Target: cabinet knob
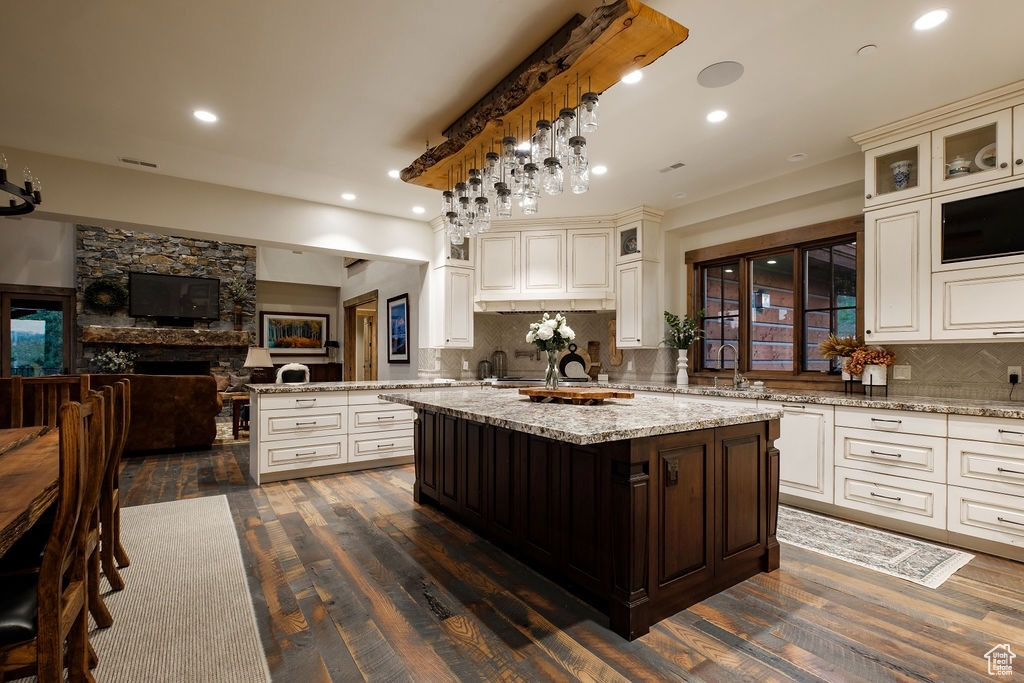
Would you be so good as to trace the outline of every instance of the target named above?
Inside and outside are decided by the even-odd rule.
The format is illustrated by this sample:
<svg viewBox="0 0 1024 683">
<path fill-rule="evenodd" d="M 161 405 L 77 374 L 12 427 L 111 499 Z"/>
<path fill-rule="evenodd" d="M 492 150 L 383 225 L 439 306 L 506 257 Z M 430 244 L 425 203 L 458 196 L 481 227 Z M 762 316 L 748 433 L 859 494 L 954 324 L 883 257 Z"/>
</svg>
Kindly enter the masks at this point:
<svg viewBox="0 0 1024 683">
<path fill-rule="evenodd" d="M 1008 166 L 1009 165 L 1005 162 L 1003 162 L 1000 164 L 1000 168 L 1007 168 Z"/>
<path fill-rule="evenodd" d="M 865 330 L 865 335 L 869 335 L 873 333 L 872 332 L 871 330 Z"/>
<path fill-rule="evenodd" d="M 1017 165 L 1021 165 L 1024 164 L 1024 158 L 1019 158 L 1015 160 L 1015 164 Z"/>
<path fill-rule="evenodd" d="M 871 199 L 873 195 L 871 194 L 866 194 L 865 197 L 867 199 Z"/>
</svg>

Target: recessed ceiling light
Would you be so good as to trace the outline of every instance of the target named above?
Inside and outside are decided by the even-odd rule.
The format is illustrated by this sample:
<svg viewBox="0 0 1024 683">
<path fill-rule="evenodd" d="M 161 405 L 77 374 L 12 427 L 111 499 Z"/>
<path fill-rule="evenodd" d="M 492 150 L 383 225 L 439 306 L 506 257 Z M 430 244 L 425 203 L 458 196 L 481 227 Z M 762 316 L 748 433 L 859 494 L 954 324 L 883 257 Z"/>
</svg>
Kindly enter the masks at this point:
<svg viewBox="0 0 1024 683">
<path fill-rule="evenodd" d="M 634 84 L 642 80 L 643 76 L 642 72 L 639 70 L 635 70 L 628 73 L 621 78 L 621 82 L 628 84 Z"/>
<path fill-rule="evenodd" d="M 728 114 L 725 110 L 714 110 L 707 114 L 706 119 L 710 122 L 715 123 L 723 121 L 727 118 Z"/>
<path fill-rule="evenodd" d="M 732 273 L 733 271 L 733 269 L 729 268 L 727 268 L 723 270 L 725 271 L 723 272 L 728 273 Z"/>
<path fill-rule="evenodd" d="M 777 264 L 777 260 L 773 259 L 770 259 L 765 262 L 769 265 L 773 265 Z"/>
<path fill-rule="evenodd" d="M 948 11 L 944 9 L 936 9 L 928 12 L 921 16 L 914 22 L 913 26 L 916 30 L 921 31 L 929 30 L 934 28 L 945 22 L 948 17 Z"/>
<path fill-rule="evenodd" d="M 687 196 L 687 192 L 679 192 L 675 194 L 675 198 L 679 199 L 683 199 Z"/>
<path fill-rule="evenodd" d="M 595 165 L 590 171 L 595 175 L 602 175 L 606 174 L 608 170 L 606 166 L 602 165 Z"/>
<path fill-rule="evenodd" d="M 390 169 L 387 174 L 390 178 L 394 179 L 398 179 L 400 176 L 400 171 L 397 169 Z"/>
<path fill-rule="evenodd" d="M 341 198 L 346 201 L 352 201 L 356 199 L 356 195 L 352 193 L 348 192 L 344 193 L 342 193 Z"/>
<path fill-rule="evenodd" d="M 731 84 L 738 80 L 744 73 L 744 66 L 738 62 L 732 61 L 723 61 L 708 66 L 701 70 L 697 77 L 698 83 L 704 87 L 713 88 L 726 86 Z"/>
<path fill-rule="evenodd" d="M 416 205 L 418 206 L 413 206 L 412 209 L 413 213 L 418 214 L 424 214 L 426 210 L 423 206 L 420 206 Z"/>
<path fill-rule="evenodd" d="M 205 110 L 193 110 L 193 116 L 197 119 L 203 122 L 210 123 L 215 123 L 218 119 L 217 115 L 212 112 Z"/>
<path fill-rule="evenodd" d="M 797 162 L 804 161 L 807 157 L 807 153 L 793 153 L 787 157 L 787 161 L 793 162 Z"/>
</svg>

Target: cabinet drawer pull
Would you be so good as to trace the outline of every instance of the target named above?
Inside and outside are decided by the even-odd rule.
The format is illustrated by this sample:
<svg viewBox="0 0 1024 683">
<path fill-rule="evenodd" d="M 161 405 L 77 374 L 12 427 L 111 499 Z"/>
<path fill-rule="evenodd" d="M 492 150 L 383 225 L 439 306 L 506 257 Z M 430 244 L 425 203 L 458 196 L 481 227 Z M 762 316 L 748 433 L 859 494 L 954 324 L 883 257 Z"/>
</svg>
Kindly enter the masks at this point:
<svg viewBox="0 0 1024 683">
<path fill-rule="evenodd" d="M 315 397 L 310 399 L 295 399 L 295 407 L 298 408 L 309 407 L 315 404 L 316 402 Z"/>
<path fill-rule="evenodd" d="M 1019 526 L 1024 526 L 1024 523 L 998 516 L 997 515 L 997 520 L 1000 522 L 1012 524 Z"/>
<path fill-rule="evenodd" d="M 293 454 L 293 457 L 299 457 L 303 456 L 316 455 L 317 451 L 313 450 L 315 451 L 309 451 L 297 452 Z"/>
<path fill-rule="evenodd" d="M 1006 335 L 1017 335 L 1024 334 L 1024 330 L 1019 331 L 1015 330 L 1011 330 L 1007 331 L 992 331 L 993 336 Z"/>
<path fill-rule="evenodd" d="M 391 420 L 395 419 L 395 415 L 388 415 L 384 416 L 378 416 L 377 419 L 378 421 L 385 420 Z"/>
<path fill-rule="evenodd" d="M 807 408 L 803 405 L 796 405 L 783 403 L 782 406 L 785 408 L 791 408 L 803 410 Z"/>
<path fill-rule="evenodd" d="M 870 496 L 880 498 L 896 501 L 901 501 L 901 497 L 897 496 L 889 496 L 881 494 L 878 494 L 874 492 L 870 492 Z"/>
<path fill-rule="evenodd" d="M 376 448 L 380 449 L 381 448 L 386 448 L 393 447 L 395 443 L 391 442 L 393 443 L 380 444 L 380 443 L 376 445 Z"/>
<path fill-rule="evenodd" d="M 1024 432 L 1011 430 L 1002 429 L 998 429 L 998 433 L 1003 434 L 1019 435 L 1024 436 Z"/>
<path fill-rule="evenodd" d="M 871 455 L 878 455 L 899 458 L 903 457 L 901 453 L 892 453 L 874 450 L 870 450 Z"/>
<path fill-rule="evenodd" d="M 294 423 L 296 427 L 301 426 L 316 425 L 318 424 L 316 420 L 313 420 L 309 421 L 297 421 Z"/>
<path fill-rule="evenodd" d="M 1001 473 L 1008 473 L 1019 474 L 1024 475 L 1024 471 L 1015 470 L 1001 467 L 997 467 L 997 471 Z"/>
<path fill-rule="evenodd" d="M 894 419 L 880 418 L 871 417 L 871 422 L 880 422 L 900 424 L 903 422 L 899 419 Z"/>
</svg>

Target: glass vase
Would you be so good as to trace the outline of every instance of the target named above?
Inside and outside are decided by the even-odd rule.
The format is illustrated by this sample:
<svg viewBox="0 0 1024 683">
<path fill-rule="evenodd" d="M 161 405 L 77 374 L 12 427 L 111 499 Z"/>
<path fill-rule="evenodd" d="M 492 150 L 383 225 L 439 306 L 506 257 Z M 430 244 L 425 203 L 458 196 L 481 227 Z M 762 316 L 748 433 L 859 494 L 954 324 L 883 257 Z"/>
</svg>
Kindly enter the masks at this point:
<svg viewBox="0 0 1024 683">
<path fill-rule="evenodd" d="M 558 352 L 555 350 L 547 350 L 547 367 L 545 377 L 545 389 L 553 390 L 558 388 L 558 371 L 557 362 Z"/>
</svg>

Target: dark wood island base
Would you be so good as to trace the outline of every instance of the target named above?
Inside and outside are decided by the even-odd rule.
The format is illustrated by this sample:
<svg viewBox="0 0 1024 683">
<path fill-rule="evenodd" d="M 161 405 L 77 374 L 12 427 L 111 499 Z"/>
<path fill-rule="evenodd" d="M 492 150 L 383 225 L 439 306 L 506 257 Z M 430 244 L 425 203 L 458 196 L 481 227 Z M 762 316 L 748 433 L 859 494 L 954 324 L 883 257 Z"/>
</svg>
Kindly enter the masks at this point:
<svg viewBox="0 0 1024 683">
<path fill-rule="evenodd" d="M 417 407 L 414 498 L 417 502 L 432 504 L 607 613 L 612 630 L 630 641 L 647 633 L 652 624 L 752 576 L 779 567 L 779 548 L 776 537 L 780 452 L 772 445 L 779 432 L 779 419 L 585 445 L 576 445 Z"/>
</svg>

